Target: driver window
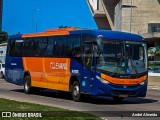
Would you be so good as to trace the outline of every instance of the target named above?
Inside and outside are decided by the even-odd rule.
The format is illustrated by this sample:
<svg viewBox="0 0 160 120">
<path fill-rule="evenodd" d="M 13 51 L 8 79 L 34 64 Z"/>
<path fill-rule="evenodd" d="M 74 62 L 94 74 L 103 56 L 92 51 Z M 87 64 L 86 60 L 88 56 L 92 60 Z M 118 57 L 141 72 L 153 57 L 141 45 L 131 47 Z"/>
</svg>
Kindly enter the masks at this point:
<svg viewBox="0 0 160 120">
<path fill-rule="evenodd" d="M 87 68 L 89 68 L 90 70 L 94 70 L 91 68 L 95 67 L 93 65 L 93 45 L 91 44 L 85 44 L 84 47 L 84 60 L 83 61 Z"/>
</svg>

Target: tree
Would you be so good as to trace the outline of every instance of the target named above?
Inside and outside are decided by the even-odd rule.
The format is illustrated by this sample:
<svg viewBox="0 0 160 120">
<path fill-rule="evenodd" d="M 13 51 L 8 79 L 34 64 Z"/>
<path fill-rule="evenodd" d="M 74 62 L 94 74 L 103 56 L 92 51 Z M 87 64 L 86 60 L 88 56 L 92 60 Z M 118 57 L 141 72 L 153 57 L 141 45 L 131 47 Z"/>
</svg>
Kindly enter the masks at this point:
<svg viewBox="0 0 160 120">
<path fill-rule="evenodd" d="M 156 56 L 160 56 L 160 49 L 158 50 L 157 50 L 155 54 Z"/>
<path fill-rule="evenodd" d="M 151 60 L 155 60 L 153 58 L 155 57 L 156 49 L 155 47 L 152 47 L 148 49 L 148 57 L 152 58 L 151 59 Z"/>
<path fill-rule="evenodd" d="M 0 31 L 0 43 L 6 42 L 8 38 L 8 33 L 4 31 Z"/>
</svg>

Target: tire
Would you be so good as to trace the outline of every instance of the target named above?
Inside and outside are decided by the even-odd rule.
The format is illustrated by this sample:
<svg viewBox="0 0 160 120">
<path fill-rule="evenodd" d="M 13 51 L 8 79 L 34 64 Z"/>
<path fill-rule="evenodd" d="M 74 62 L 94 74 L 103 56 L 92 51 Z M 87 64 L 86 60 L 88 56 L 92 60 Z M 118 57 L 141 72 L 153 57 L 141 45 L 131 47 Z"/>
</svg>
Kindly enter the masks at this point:
<svg viewBox="0 0 160 120">
<path fill-rule="evenodd" d="M 2 79 L 4 79 L 4 75 L 2 71 L 1 70 L 0 77 Z"/>
<path fill-rule="evenodd" d="M 1 75 L 1 79 L 4 79 L 4 74 L 2 73 Z"/>
<path fill-rule="evenodd" d="M 76 81 L 74 81 L 72 87 L 72 92 L 71 90 L 73 100 L 76 102 L 80 101 L 81 97 L 80 90 L 80 86 L 78 82 Z"/>
<path fill-rule="evenodd" d="M 24 80 L 24 93 L 28 94 L 31 93 L 31 79 L 29 75 L 27 75 Z"/>
<path fill-rule="evenodd" d="M 123 103 L 121 102 L 125 99 L 122 97 L 114 96 L 113 99 L 115 103 Z"/>
</svg>

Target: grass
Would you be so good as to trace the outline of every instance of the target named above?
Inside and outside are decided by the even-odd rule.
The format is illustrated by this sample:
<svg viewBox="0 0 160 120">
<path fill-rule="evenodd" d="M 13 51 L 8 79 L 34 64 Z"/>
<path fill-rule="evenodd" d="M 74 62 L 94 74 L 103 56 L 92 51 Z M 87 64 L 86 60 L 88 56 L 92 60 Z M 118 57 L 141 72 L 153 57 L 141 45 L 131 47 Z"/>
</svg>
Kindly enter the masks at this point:
<svg viewBox="0 0 160 120">
<path fill-rule="evenodd" d="M 10 119 L 8 120 L 48 120 L 52 119 L 55 120 L 99 120 L 101 119 L 97 117 L 90 114 L 79 112 L 66 110 L 64 109 L 53 107 L 42 105 L 30 103 L 23 102 L 19 102 L 12 100 L 11 100 L 0 98 L 0 119 L 3 120 Z M 13 117 L 9 119 L 9 118 L 2 118 L 1 115 L 2 115 L 1 112 L 8 112 L 6 111 L 10 112 L 21 113 L 19 114 L 24 113 L 22 114 L 28 116 L 28 113 L 41 113 L 42 117 L 36 117 L 32 118 L 22 117 L 24 118 L 18 117 Z"/>
</svg>

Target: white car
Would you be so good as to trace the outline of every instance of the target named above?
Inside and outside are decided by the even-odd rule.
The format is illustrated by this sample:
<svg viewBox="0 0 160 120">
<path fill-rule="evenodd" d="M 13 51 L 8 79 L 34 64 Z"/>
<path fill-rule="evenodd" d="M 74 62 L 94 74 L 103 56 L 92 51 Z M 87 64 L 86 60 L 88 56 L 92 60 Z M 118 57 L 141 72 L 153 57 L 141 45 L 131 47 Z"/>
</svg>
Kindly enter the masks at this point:
<svg viewBox="0 0 160 120">
<path fill-rule="evenodd" d="M 4 78 L 5 74 L 5 63 L 0 63 L 0 78 Z"/>
</svg>

